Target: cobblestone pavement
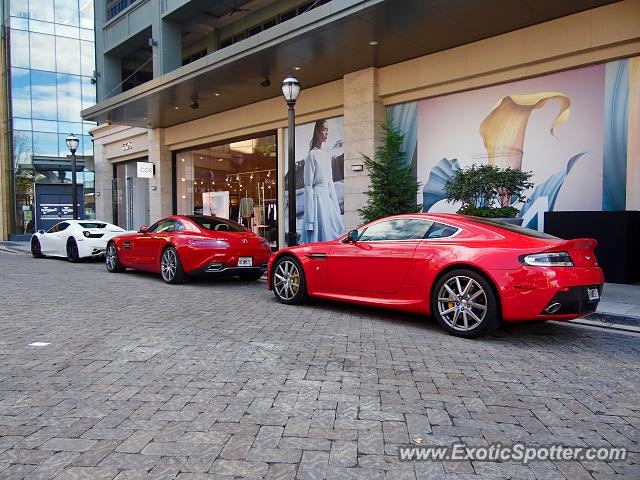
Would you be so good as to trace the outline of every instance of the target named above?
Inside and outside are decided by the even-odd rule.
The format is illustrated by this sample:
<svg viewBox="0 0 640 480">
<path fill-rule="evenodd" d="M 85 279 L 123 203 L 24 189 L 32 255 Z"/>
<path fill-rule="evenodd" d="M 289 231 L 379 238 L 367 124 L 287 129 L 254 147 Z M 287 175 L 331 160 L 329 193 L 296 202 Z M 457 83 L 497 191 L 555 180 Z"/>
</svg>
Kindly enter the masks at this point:
<svg viewBox="0 0 640 480">
<path fill-rule="evenodd" d="M 449 337 L 428 318 L 323 301 L 300 308 L 278 304 L 263 282 L 203 281 L 181 286 L 166 286 L 158 276 L 139 273 L 108 274 L 101 262 L 72 265 L 59 259 L 36 260 L 24 254 L 0 254 L 0 479 L 225 479 L 234 478 L 323 479 L 505 478 L 524 479 L 640 478 L 640 337 L 592 330 L 563 324 L 510 325 L 488 338 L 472 341 Z M 459 439 L 476 446 L 494 442 L 626 447 L 631 452 L 624 462 L 534 462 L 530 464 L 479 462 L 400 462 L 397 446 L 417 441 L 426 444 L 448 444 Z M 50 342 L 44 347 L 28 346 L 33 342 Z"/>
</svg>

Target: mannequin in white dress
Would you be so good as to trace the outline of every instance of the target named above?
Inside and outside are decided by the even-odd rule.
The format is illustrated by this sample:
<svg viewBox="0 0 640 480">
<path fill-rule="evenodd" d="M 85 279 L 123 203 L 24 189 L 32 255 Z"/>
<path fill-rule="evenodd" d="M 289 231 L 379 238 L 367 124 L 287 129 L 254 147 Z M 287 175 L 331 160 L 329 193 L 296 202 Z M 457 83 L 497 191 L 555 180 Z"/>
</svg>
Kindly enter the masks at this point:
<svg viewBox="0 0 640 480">
<path fill-rule="evenodd" d="M 318 120 L 315 125 L 309 152 L 304 165 L 304 204 L 305 208 L 304 217 L 304 230 L 301 241 L 305 243 L 331 240 L 336 238 L 345 230 L 333 181 L 332 166 L 332 158 L 328 151 L 321 148 L 328 136 L 328 125 L 326 120 Z"/>
</svg>

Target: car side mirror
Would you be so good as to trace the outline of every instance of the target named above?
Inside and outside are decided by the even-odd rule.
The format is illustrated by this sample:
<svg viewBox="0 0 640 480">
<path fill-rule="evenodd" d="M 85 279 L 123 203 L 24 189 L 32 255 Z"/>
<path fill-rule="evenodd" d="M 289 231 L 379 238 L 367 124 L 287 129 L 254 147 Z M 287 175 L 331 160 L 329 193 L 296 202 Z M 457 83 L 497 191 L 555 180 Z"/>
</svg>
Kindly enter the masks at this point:
<svg viewBox="0 0 640 480">
<path fill-rule="evenodd" d="M 356 229 L 349 231 L 348 236 L 348 241 L 351 243 L 355 243 L 357 242 L 359 237 L 359 233 L 358 230 L 354 230 Z"/>
<path fill-rule="evenodd" d="M 36 232 L 39 234 L 45 234 L 45 230 L 41 229 Z"/>
<path fill-rule="evenodd" d="M 146 234 L 148 232 L 149 228 L 148 226 L 141 226 L 139 230 L 139 234 L 140 233 Z"/>
</svg>

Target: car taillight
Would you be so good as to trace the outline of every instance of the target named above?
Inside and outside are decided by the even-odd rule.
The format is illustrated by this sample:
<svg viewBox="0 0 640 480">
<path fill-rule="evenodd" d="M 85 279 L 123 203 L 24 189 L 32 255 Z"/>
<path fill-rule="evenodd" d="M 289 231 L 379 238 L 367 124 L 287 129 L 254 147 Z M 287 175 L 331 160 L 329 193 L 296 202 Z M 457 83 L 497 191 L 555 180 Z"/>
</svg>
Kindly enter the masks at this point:
<svg viewBox="0 0 640 480">
<path fill-rule="evenodd" d="M 202 248 L 226 248 L 230 246 L 229 242 L 221 239 L 189 239 L 189 245 Z"/>
<path fill-rule="evenodd" d="M 573 261 L 568 252 L 550 252 L 546 253 L 539 253 L 527 255 L 520 257 L 521 263 L 532 266 L 549 267 L 573 267 L 574 265 Z"/>
<path fill-rule="evenodd" d="M 83 233 L 84 237 L 89 238 L 91 237 L 91 233 L 88 231 L 83 231 Z"/>
</svg>

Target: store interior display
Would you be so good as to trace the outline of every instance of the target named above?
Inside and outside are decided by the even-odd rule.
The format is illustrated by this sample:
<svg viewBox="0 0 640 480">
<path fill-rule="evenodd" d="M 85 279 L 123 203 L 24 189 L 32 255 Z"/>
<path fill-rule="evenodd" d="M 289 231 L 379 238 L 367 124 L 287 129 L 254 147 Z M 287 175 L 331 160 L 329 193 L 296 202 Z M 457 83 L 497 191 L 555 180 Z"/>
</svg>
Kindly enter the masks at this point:
<svg viewBox="0 0 640 480">
<path fill-rule="evenodd" d="M 213 215 L 233 220 L 267 239 L 272 247 L 277 248 L 277 172 L 276 139 L 274 135 L 205 147 L 201 147 L 181 152 L 176 155 L 176 180 L 177 214 L 196 214 Z"/>
</svg>

